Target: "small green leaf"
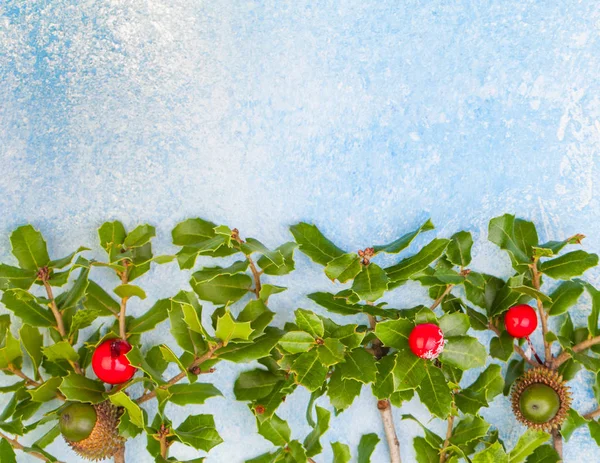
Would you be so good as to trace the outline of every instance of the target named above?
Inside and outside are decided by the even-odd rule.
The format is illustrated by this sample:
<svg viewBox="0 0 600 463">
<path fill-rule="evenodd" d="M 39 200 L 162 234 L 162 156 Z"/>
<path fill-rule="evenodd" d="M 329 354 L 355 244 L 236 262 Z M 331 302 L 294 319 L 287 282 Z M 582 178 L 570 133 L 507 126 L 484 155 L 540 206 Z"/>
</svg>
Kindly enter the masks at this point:
<svg viewBox="0 0 600 463">
<path fill-rule="evenodd" d="M 164 321 L 168 317 L 171 304 L 171 300 L 167 299 L 160 299 L 152 307 L 141 316 L 127 321 L 127 335 L 138 334 L 152 330 L 160 323 Z"/>
<path fill-rule="evenodd" d="M 280 293 L 285 291 L 288 289 L 285 287 L 268 284 L 263 284 L 260 289 L 259 296 L 261 300 L 267 302 L 271 295 Z"/>
<path fill-rule="evenodd" d="M 330 293 L 318 292 L 307 295 L 307 297 L 331 312 L 343 315 L 354 315 L 363 312 L 363 307 L 360 305 L 351 303 L 348 299 L 337 297 Z"/>
<path fill-rule="evenodd" d="M 231 340 L 241 339 L 244 340 L 248 340 L 253 331 L 251 326 L 251 322 L 238 322 L 234 320 L 229 311 L 226 311 L 224 315 L 218 318 L 216 327 L 215 336 L 226 344 Z"/>
<path fill-rule="evenodd" d="M 50 361 L 55 362 L 61 360 L 67 360 L 73 362 L 79 361 L 79 356 L 72 346 L 68 341 L 63 340 L 47 347 L 42 348 L 44 354 Z"/>
<path fill-rule="evenodd" d="M 342 379 L 342 374 L 340 369 L 336 367 L 329 381 L 327 391 L 331 404 L 337 411 L 342 411 L 349 407 L 353 402 L 355 398 L 359 395 L 362 388 L 362 383 L 358 381 L 350 379 Z"/>
<path fill-rule="evenodd" d="M 345 347 L 343 343 L 337 339 L 333 338 L 326 338 L 323 343 L 318 345 L 317 350 L 318 356 L 322 363 L 326 366 L 331 366 L 341 362 L 344 360 Z"/>
<path fill-rule="evenodd" d="M 12 334 L 8 325 L 3 327 L 3 331 L 4 332 L 0 331 L 0 339 L 4 341 L 4 345 L 0 349 L 0 369 L 5 369 L 15 362 L 15 360 L 19 359 L 22 355 L 21 348 L 19 342 Z"/>
<path fill-rule="evenodd" d="M 147 224 L 143 224 L 138 226 L 127 235 L 123 242 L 125 247 L 130 248 L 138 247 L 142 246 L 151 240 L 156 234 L 155 227 Z"/>
<path fill-rule="evenodd" d="M 138 286 L 129 284 L 118 285 L 114 290 L 114 293 L 118 295 L 119 297 L 123 298 L 128 297 L 126 298 L 137 297 L 143 300 L 146 298 L 146 294 L 143 289 Z"/>
<path fill-rule="evenodd" d="M 463 417 L 454 428 L 450 439 L 450 443 L 457 446 L 468 444 L 469 442 L 483 438 L 487 433 L 490 427 L 490 424 L 480 417 L 469 415 Z"/>
<path fill-rule="evenodd" d="M 65 396 L 69 400 L 82 402 L 98 403 L 104 401 L 104 393 L 105 391 L 103 383 L 101 383 L 71 372 L 69 375 L 63 378 L 62 383 L 59 389 Z"/>
<path fill-rule="evenodd" d="M 424 360 L 416 356 L 410 350 L 404 350 L 396 352 L 396 361 L 393 372 L 394 378 L 395 391 L 401 391 L 411 389 L 416 389 L 421 383 L 426 374 Z"/>
<path fill-rule="evenodd" d="M 409 246 L 411 243 L 420 233 L 432 230 L 435 228 L 433 224 L 429 218 L 425 223 L 424 223 L 417 229 L 411 232 L 404 235 L 398 239 L 388 244 L 384 245 L 379 245 L 373 246 L 376 253 L 382 252 L 395 254 L 400 252 Z"/>
<path fill-rule="evenodd" d="M 330 261 L 325 268 L 325 273 L 329 279 L 333 281 L 337 279 L 339 282 L 344 283 L 355 278 L 361 270 L 361 258 L 355 253 L 346 253 Z"/>
<path fill-rule="evenodd" d="M 346 355 L 345 362 L 337 367 L 341 369 L 342 373 L 342 379 L 353 379 L 365 384 L 375 381 L 377 373 L 377 368 L 375 360 L 373 356 L 367 352 L 362 348 L 360 347 L 353 350 Z"/>
<path fill-rule="evenodd" d="M 348 445 L 339 442 L 335 442 L 331 444 L 333 455 L 333 463 L 348 463 L 351 459 L 350 449 L 349 449 Z"/>
<path fill-rule="evenodd" d="M 295 313 L 296 323 L 299 328 L 304 331 L 310 334 L 315 338 L 324 336 L 324 327 L 323 322 L 314 312 L 303 309 L 298 309 L 293 313 Z"/>
<path fill-rule="evenodd" d="M 240 374 L 234 385 L 234 393 L 238 401 L 250 401 L 263 398 L 270 394 L 278 383 L 283 379 L 279 376 L 275 375 L 269 371 L 256 369 L 256 370 L 247 371 Z"/>
<path fill-rule="evenodd" d="M 511 357 L 514 351 L 514 339 L 507 331 L 503 331 L 499 337 L 494 337 L 490 342 L 490 355 L 495 358 L 502 359 L 500 360 L 507 361 Z"/>
<path fill-rule="evenodd" d="M 311 348 L 316 346 L 316 342 L 312 335 L 303 331 L 290 331 L 285 334 L 279 341 L 280 346 L 286 351 L 292 354 L 304 352 L 308 352 Z"/>
<path fill-rule="evenodd" d="M 415 450 L 416 458 L 416 463 L 435 463 L 439 461 L 439 450 L 433 447 L 427 442 L 425 438 L 419 436 L 414 438 L 413 445 Z"/>
<path fill-rule="evenodd" d="M 446 255 L 449 261 L 455 265 L 462 267 L 465 267 L 469 265 L 471 261 L 471 250 L 473 243 L 471 232 L 461 231 L 453 235 L 446 251 Z"/>
<path fill-rule="evenodd" d="M 10 241 L 12 246 L 12 253 L 17 259 L 22 269 L 35 271 L 47 265 L 50 261 L 47 250 L 46 244 L 40 232 L 36 230 L 30 225 L 26 225 L 20 227 L 13 231 L 10 237 Z"/>
<path fill-rule="evenodd" d="M 491 445 L 485 449 L 478 452 L 474 455 L 472 459 L 472 463 L 509 463 L 509 459 L 500 442 L 496 442 Z"/>
<path fill-rule="evenodd" d="M 0 460 L 4 463 L 17 463 L 16 456 L 14 451 L 12 447 L 8 441 L 4 439 L 0 439 Z"/>
<path fill-rule="evenodd" d="M 4 264 L 0 264 L 0 290 L 4 291 L 13 288 L 18 288 L 28 290 L 37 278 L 37 274 L 35 270 L 30 270 L 9 266 Z"/>
<path fill-rule="evenodd" d="M 394 366 L 395 368 L 396 359 L 394 355 L 386 355 L 377 362 L 377 373 L 376 378 L 372 385 L 373 394 L 378 400 L 387 399 L 395 392 L 395 384 L 393 372 Z"/>
<path fill-rule="evenodd" d="M 177 405 L 183 406 L 191 404 L 196 404 L 201 405 L 209 398 L 218 396 L 222 396 L 222 394 L 216 387 L 209 383 L 200 383 L 199 382 L 192 384 L 176 384 L 169 387 L 169 391 L 171 394 L 169 401 Z"/>
<path fill-rule="evenodd" d="M 425 373 L 418 392 L 420 398 L 422 402 L 432 414 L 442 419 L 446 419 L 451 411 L 452 397 L 444 376 L 441 370 L 431 364 L 426 364 Z"/>
<path fill-rule="evenodd" d="M 277 446 L 283 446 L 291 440 L 291 430 L 287 422 L 274 414 L 273 416 L 268 419 L 263 420 L 257 419 L 258 429 L 259 434 Z"/>
<path fill-rule="evenodd" d="M 283 256 L 284 260 L 283 265 L 278 267 L 270 260 L 266 256 L 261 256 L 257 262 L 258 265 L 266 275 L 275 275 L 279 276 L 288 274 L 294 270 L 295 266 L 293 255 L 295 250 L 298 246 L 298 244 L 294 242 L 288 242 L 276 248 L 275 251 L 279 252 Z"/>
<path fill-rule="evenodd" d="M 130 422 L 141 429 L 145 429 L 145 422 L 143 413 L 139 406 L 123 391 L 119 391 L 109 395 L 110 401 L 115 405 L 119 407 L 123 407 L 127 413 L 129 417 Z"/>
<path fill-rule="evenodd" d="M 363 267 L 362 270 L 354 280 L 352 287 L 352 291 L 358 295 L 361 300 L 372 302 L 382 297 L 385 292 L 388 288 L 388 277 L 385 271 L 381 267 L 371 262 L 369 265 Z"/>
<path fill-rule="evenodd" d="M 243 342 L 239 343 L 231 342 L 217 351 L 218 358 L 237 363 L 247 363 L 251 361 L 260 359 L 267 357 L 282 336 L 282 331 L 272 327 L 267 327 L 264 334 L 254 339 L 252 343 Z"/>
<path fill-rule="evenodd" d="M 122 223 L 118 221 L 104 223 L 99 229 L 98 232 L 101 247 L 108 253 L 110 262 L 115 262 L 121 258 L 121 254 L 122 246 L 126 237 L 126 232 Z"/>
<path fill-rule="evenodd" d="M 408 348 L 408 338 L 414 326 L 414 324 L 408 320 L 402 319 L 392 320 L 378 323 L 375 329 L 375 335 L 382 341 L 385 346 L 395 348 L 399 350 L 404 350 Z"/>
<path fill-rule="evenodd" d="M 560 429 L 560 433 L 563 437 L 565 441 L 568 441 L 575 430 L 580 427 L 585 425 L 589 420 L 581 416 L 575 409 L 571 408 L 568 412 L 567 417 Z"/>
<path fill-rule="evenodd" d="M 284 256 L 277 250 L 273 251 L 269 250 L 266 246 L 259 241 L 253 238 L 247 238 L 245 243 L 241 243 L 241 248 L 243 253 L 248 256 L 255 252 L 259 253 L 269 262 L 274 266 L 278 268 L 284 265 Z"/>
<path fill-rule="evenodd" d="M 457 336 L 447 338 L 447 342 L 440 357 L 441 362 L 456 367 L 462 370 L 484 366 L 487 359 L 487 354 L 485 348 L 477 339 L 467 336 Z"/>
<path fill-rule="evenodd" d="M 316 263 L 326 266 L 332 260 L 344 254 L 344 251 L 339 248 L 322 234 L 316 226 L 301 222 L 289 228 L 299 246 L 299 249 Z"/>
<path fill-rule="evenodd" d="M 14 290 L 4 292 L 1 301 L 7 309 L 15 313 L 15 315 L 23 320 L 26 324 L 37 327 L 48 327 L 55 326 L 56 322 L 52 314 L 49 309 L 43 307 L 36 303 L 33 297 L 27 293 Z"/>
<path fill-rule="evenodd" d="M 545 261 L 539 265 L 540 271 L 545 274 L 554 279 L 569 280 L 573 277 L 581 275 L 587 270 L 598 265 L 598 255 L 594 254 L 590 254 L 582 250 L 577 250 L 553 259 Z"/>
<path fill-rule="evenodd" d="M 43 337 L 37 328 L 24 324 L 19 331 L 20 340 L 32 361 L 36 378 L 39 376 L 38 371 L 43 359 L 42 353 L 43 341 Z"/>
<path fill-rule="evenodd" d="M 212 415 L 192 415 L 187 417 L 185 421 L 177 428 L 174 431 L 177 437 L 184 443 L 191 446 L 196 449 L 201 450 L 208 451 L 223 441 L 215 427 L 214 419 Z"/>
<path fill-rule="evenodd" d="M 322 364 L 315 349 L 310 351 L 303 353 L 296 358 L 291 366 L 291 371 L 296 374 L 295 379 L 297 383 L 302 385 L 311 392 L 321 387 L 325 381 L 328 369 Z"/>
<path fill-rule="evenodd" d="M 558 463 L 562 460 L 559 456 L 555 449 L 550 445 L 541 445 L 527 458 L 526 463 Z"/>
<path fill-rule="evenodd" d="M 377 434 L 372 433 L 362 435 L 358 447 L 358 459 L 357 463 L 370 463 L 372 454 L 380 440 Z"/>
<path fill-rule="evenodd" d="M 195 245 L 215 236 L 215 232 L 216 224 L 199 218 L 191 218 L 193 219 L 188 219 L 176 225 L 176 226 L 172 231 L 173 244 L 178 246 Z"/>
<path fill-rule="evenodd" d="M 399 263 L 391 267 L 384 269 L 388 275 L 390 282 L 400 282 L 408 279 L 415 274 L 425 269 L 442 255 L 450 241 L 446 239 L 435 239 L 425 246 L 416 254 L 399 262 Z"/>
<path fill-rule="evenodd" d="M 468 315 L 457 312 L 446 314 L 439 319 L 439 326 L 443 333 L 446 338 L 454 336 L 460 336 L 466 334 L 470 326 L 469 318 Z"/>
<path fill-rule="evenodd" d="M 29 389 L 27 392 L 30 394 L 32 401 L 36 402 L 45 403 L 55 398 L 59 386 L 61 385 L 62 379 L 58 377 L 53 377 L 44 382 L 41 386 L 39 386 L 34 389 Z"/>
<path fill-rule="evenodd" d="M 509 454 L 509 459 L 510 463 L 523 463 L 527 457 L 533 453 L 535 449 L 550 439 L 549 434 L 539 430 L 528 429 L 519 439 L 513 450 Z"/>
<path fill-rule="evenodd" d="M 201 299 L 209 301 L 218 304 L 226 304 L 237 301 L 250 291 L 252 283 L 252 279 L 249 275 L 243 274 L 225 275 L 221 275 L 204 282 L 198 282 L 193 277 L 190 282 L 191 286 Z"/>
<path fill-rule="evenodd" d="M 331 415 L 329 411 L 316 405 L 316 414 L 317 416 L 316 425 L 312 431 L 306 436 L 304 443 L 304 447 L 306 450 L 306 456 L 311 457 L 322 452 L 322 447 L 319 440 L 328 429 Z"/>
<path fill-rule="evenodd" d="M 112 298 L 104 289 L 94 282 L 90 280 L 86 289 L 85 298 L 83 302 L 84 307 L 95 310 L 103 316 L 110 315 L 115 315 L 119 313 L 120 308 L 119 303 Z"/>
<path fill-rule="evenodd" d="M 171 299 L 169 308 L 170 330 L 173 337 L 179 346 L 187 352 L 195 354 L 206 349 L 205 343 L 200 330 L 201 307 L 195 299 L 195 295 L 190 292 L 181 291 L 176 296 Z M 194 321 L 198 324 L 193 331 L 184 318 L 184 312 L 183 308 L 184 304 L 191 311 L 195 313 Z M 199 313 L 196 312 L 193 303 L 195 303 Z"/>
<path fill-rule="evenodd" d="M 515 215 L 505 214 L 505 215 L 491 219 L 489 223 L 488 235 L 488 239 L 502 249 L 508 252 L 513 266 L 517 271 L 522 272 L 527 271 L 533 255 L 533 251 L 532 247 L 538 245 L 538 236 L 534 224 L 530 222 L 520 219 L 515 219 Z"/>
<path fill-rule="evenodd" d="M 555 316 L 560 315 L 564 313 L 575 304 L 576 304 L 584 289 L 583 285 L 579 281 L 575 280 L 576 281 L 567 281 L 563 282 L 551 293 L 550 297 L 552 301 L 551 303 L 544 303 L 544 307 L 550 315 Z"/>
</svg>

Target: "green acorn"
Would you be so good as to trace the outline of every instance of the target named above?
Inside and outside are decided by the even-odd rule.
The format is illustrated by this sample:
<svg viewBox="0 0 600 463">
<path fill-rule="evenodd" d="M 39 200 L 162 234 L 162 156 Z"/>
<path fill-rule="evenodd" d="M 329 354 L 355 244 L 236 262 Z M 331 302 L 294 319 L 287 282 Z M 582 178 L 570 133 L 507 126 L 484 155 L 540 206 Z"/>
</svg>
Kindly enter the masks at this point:
<svg viewBox="0 0 600 463">
<path fill-rule="evenodd" d="M 60 430 L 65 440 L 75 452 L 84 458 L 94 461 L 112 457 L 124 447 L 125 439 L 119 435 L 118 430 L 119 418 L 122 411 L 107 401 L 97 404 L 79 403 L 75 402 L 70 404 L 62 410 L 59 421 Z"/>
<path fill-rule="evenodd" d="M 571 405 L 571 398 L 570 389 L 563 380 L 562 376 L 556 372 L 545 368 L 538 367 L 528 371 L 513 383 L 511 397 L 513 413 L 518 420 L 530 428 L 549 432 L 560 427 L 564 421 Z"/>
</svg>

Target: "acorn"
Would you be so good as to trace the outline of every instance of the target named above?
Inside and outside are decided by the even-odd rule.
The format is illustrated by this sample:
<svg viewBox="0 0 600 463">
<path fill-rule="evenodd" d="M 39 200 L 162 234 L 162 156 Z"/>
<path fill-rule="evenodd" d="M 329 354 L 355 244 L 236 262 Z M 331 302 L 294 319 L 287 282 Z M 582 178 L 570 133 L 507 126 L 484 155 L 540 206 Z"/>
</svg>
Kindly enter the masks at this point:
<svg viewBox="0 0 600 463">
<path fill-rule="evenodd" d="M 511 397 L 513 413 L 520 422 L 531 428 L 548 432 L 559 428 L 564 421 L 570 408 L 571 402 L 571 396 L 570 389 L 559 373 L 542 367 L 538 367 L 528 371 L 513 383 Z"/>
<path fill-rule="evenodd" d="M 124 447 L 125 439 L 119 435 L 118 430 L 119 419 L 123 410 L 106 401 L 98 404 L 81 403 L 75 402 L 69 404 L 61 411 L 59 422 L 60 430 L 65 440 L 74 451 L 83 458 L 94 461 L 101 460 L 112 457 Z"/>
</svg>

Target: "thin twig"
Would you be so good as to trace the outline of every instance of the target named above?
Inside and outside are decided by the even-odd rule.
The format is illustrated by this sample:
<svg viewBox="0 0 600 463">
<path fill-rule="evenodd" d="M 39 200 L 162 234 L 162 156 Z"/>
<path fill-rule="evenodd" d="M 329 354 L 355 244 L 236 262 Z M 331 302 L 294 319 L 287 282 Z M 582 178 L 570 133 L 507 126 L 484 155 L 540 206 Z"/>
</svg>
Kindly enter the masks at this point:
<svg viewBox="0 0 600 463">
<path fill-rule="evenodd" d="M 376 407 L 379 409 L 382 419 L 386 438 L 388 445 L 390 456 L 390 463 L 401 463 L 400 444 L 396 432 L 392 413 L 392 409 L 389 399 L 379 400 Z"/>
<path fill-rule="evenodd" d="M 121 298 L 119 317 L 119 330 L 121 339 L 125 340 L 127 339 L 126 326 L 126 312 L 127 302 L 129 298 L 127 295 Z M 121 284 L 124 285 L 128 284 L 128 264 L 127 260 L 123 261 L 124 267 L 124 271 L 120 272 Z"/>
<path fill-rule="evenodd" d="M 542 301 L 536 297 L 536 301 L 539 314 L 541 320 L 542 328 L 543 339 L 545 354 L 545 363 L 548 367 L 552 362 L 551 343 L 547 341 L 546 336 L 548 332 L 548 325 L 547 321 L 548 317 L 544 310 Z M 532 275 L 532 283 L 534 287 L 537 291 L 540 291 L 540 279 L 541 275 L 537 267 L 539 257 L 534 257 L 533 262 L 531 265 Z"/>
<path fill-rule="evenodd" d="M 446 450 L 449 445 L 452 434 L 454 421 L 454 414 L 450 414 L 448 418 L 447 426 L 447 430 L 445 440 L 442 447 L 440 454 L 439 462 L 444 463 L 446 459 Z"/>
<path fill-rule="evenodd" d="M 34 457 L 44 461 L 49 462 L 53 461 L 42 454 L 36 451 L 30 449 L 26 447 L 19 443 L 16 439 L 12 439 L 0 432 L 0 438 L 5 440 L 15 449 L 20 450 Z M 63 463 L 58 461 L 55 463 Z"/>
<path fill-rule="evenodd" d="M 431 304 L 430 310 L 434 310 L 443 300 L 451 291 L 455 285 L 453 284 L 448 284 L 444 292 L 436 299 L 432 305 Z"/>
<path fill-rule="evenodd" d="M 596 336 L 573 346 L 571 350 L 576 353 L 583 351 L 595 345 L 600 344 L 600 336 Z M 562 352 L 559 356 L 554 359 L 552 366 L 553 369 L 557 369 L 560 365 L 566 361 L 571 357 L 571 353 L 567 352 Z"/>
<path fill-rule="evenodd" d="M 24 380 L 25 380 L 26 384 L 30 386 L 37 387 L 41 386 L 42 384 L 32 379 L 26 375 L 20 370 L 12 365 L 9 365 L 8 370 L 9 371 Z"/>
<path fill-rule="evenodd" d="M 200 357 L 196 358 L 188 368 L 172 378 L 165 384 L 158 388 L 167 389 L 171 386 L 177 383 L 181 380 L 187 376 L 187 372 L 192 370 L 213 357 L 215 351 L 222 347 L 222 342 L 219 342 Z M 156 389 L 152 391 L 144 394 L 134 401 L 139 404 L 147 401 L 153 399 L 156 395 Z"/>
<path fill-rule="evenodd" d="M 584 418 L 590 420 L 600 415 L 600 407 L 596 408 L 598 409 L 593 410 L 593 411 L 583 415 Z"/>
<path fill-rule="evenodd" d="M 257 299 L 260 297 L 260 292 L 262 287 L 260 278 L 261 274 L 258 270 L 253 260 L 250 256 L 251 255 L 247 255 L 248 263 L 249 261 L 249 266 L 253 275 L 255 286 L 254 290 L 253 290 L 256 295 Z"/>
</svg>

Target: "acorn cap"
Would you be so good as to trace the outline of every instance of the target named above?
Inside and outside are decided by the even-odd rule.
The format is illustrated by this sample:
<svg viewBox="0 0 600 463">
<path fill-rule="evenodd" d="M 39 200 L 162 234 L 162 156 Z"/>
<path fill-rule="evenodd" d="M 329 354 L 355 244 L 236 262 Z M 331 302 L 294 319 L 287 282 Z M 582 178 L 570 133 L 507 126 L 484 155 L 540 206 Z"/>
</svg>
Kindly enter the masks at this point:
<svg viewBox="0 0 600 463">
<path fill-rule="evenodd" d="M 96 424 L 88 437 L 76 442 L 64 439 L 76 453 L 82 457 L 93 461 L 102 460 L 111 457 L 124 448 L 125 440 L 118 432 L 119 419 L 122 414 L 122 408 L 116 407 L 107 401 L 101 403 L 92 405 L 95 409 L 97 416 Z"/>
<path fill-rule="evenodd" d="M 526 372 L 513 383 L 511 397 L 512 406 L 513 412 L 518 421 L 526 425 L 527 427 L 548 432 L 559 428 L 564 421 L 571 406 L 571 396 L 570 389 L 566 384 L 561 375 L 555 371 L 542 367 L 537 367 Z M 549 386 L 557 393 L 560 403 L 559 409 L 551 419 L 543 423 L 536 423 L 526 418 L 523 414 L 520 407 L 520 400 L 523 393 L 528 387 L 535 384 L 543 384 Z"/>
</svg>

